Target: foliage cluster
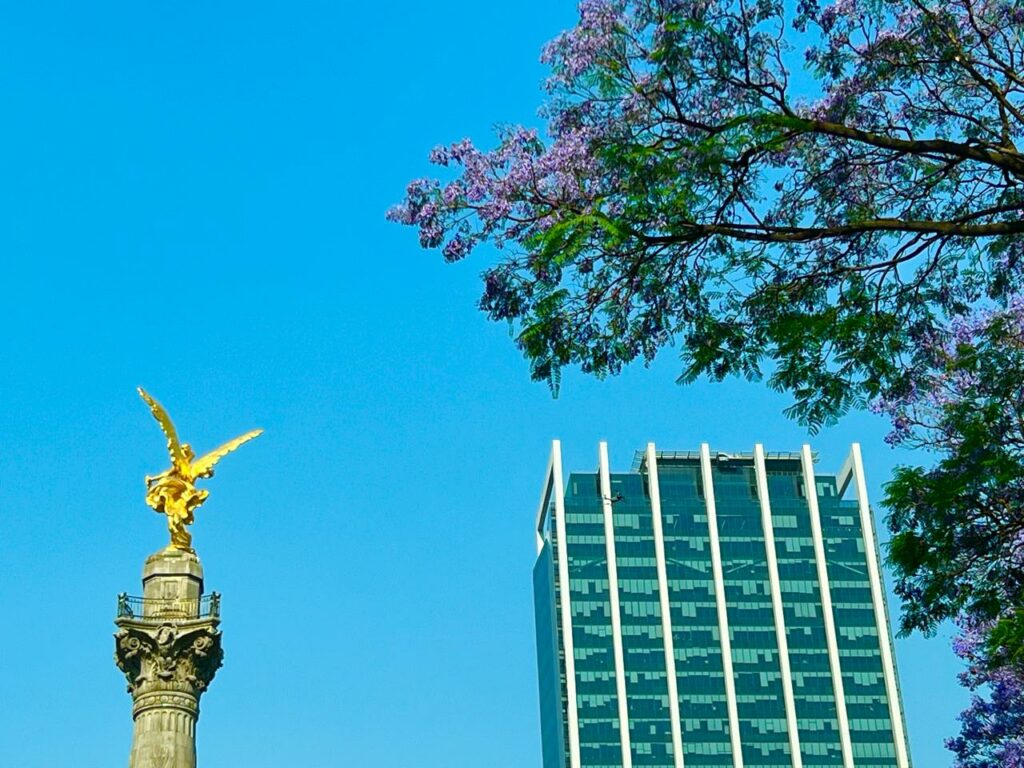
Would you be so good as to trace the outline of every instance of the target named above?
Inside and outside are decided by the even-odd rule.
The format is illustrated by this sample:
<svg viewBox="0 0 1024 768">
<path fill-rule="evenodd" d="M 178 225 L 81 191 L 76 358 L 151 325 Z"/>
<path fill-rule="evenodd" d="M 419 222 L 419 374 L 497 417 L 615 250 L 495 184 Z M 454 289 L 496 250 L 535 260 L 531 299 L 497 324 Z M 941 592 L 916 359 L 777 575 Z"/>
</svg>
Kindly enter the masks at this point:
<svg viewBox="0 0 1024 768">
<path fill-rule="evenodd" d="M 794 14 L 779 0 L 583 0 L 578 25 L 552 42 L 542 56 L 549 64 L 546 137 L 522 126 L 502 127 L 495 150 L 483 151 L 468 140 L 435 149 L 430 160 L 455 171 L 454 179 L 417 179 L 388 217 L 419 229 L 421 244 L 457 261 L 485 242 L 501 248 L 501 257 L 485 271 L 481 306 L 493 319 L 512 323 L 535 378 L 553 382 L 566 364 L 597 375 L 613 374 L 638 357 L 649 362 L 664 345 L 679 342 L 684 365 L 680 378 L 770 375 L 769 383 L 796 396 L 792 414 L 816 428 L 892 385 L 935 324 L 986 300 L 1002 301 L 1024 271 L 1024 158 L 1015 145 L 1024 130 L 1024 7 L 1012 0 L 837 0 L 827 5 L 801 0 Z"/>
</svg>

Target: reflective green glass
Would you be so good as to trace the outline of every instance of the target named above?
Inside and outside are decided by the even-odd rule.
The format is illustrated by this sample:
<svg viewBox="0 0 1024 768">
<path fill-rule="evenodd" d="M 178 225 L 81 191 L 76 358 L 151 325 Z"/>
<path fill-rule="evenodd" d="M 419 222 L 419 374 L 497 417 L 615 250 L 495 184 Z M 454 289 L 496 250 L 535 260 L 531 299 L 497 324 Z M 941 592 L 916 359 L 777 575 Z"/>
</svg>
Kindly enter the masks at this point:
<svg viewBox="0 0 1024 768">
<path fill-rule="evenodd" d="M 689 766 L 733 766 L 720 639 L 710 551 L 708 522 L 698 466 L 693 462 L 682 464 L 665 462 L 658 465 L 669 599 L 671 607 L 673 640 L 685 764 Z"/>
<path fill-rule="evenodd" d="M 732 653 L 733 668 L 744 765 L 750 768 L 791 768 L 783 692 L 762 522 L 753 463 L 716 462 L 712 475 L 717 515 Z"/>
<path fill-rule="evenodd" d="M 555 596 L 555 564 L 550 536 L 545 542 L 534 568 L 535 624 L 537 647 L 539 691 L 541 714 L 543 768 L 565 768 L 566 740 L 563 697 L 564 681 L 563 661 L 560 657 L 560 639 L 557 616 L 558 605 Z"/>
<path fill-rule="evenodd" d="M 857 503 L 839 500 L 834 478 L 817 476 L 816 480 L 824 539 L 826 544 L 828 568 L 845 697 L 855 763 L 859 766 L 891 766 L 895 764 L 895 751 L 891 720 L 869 578 L 864 541 L 860 528 L 859 511 Z"/>
<path fill-rule="evenodd" d="M 766 470 L 786 631 L 802 760 L 805 768 L 841 767 L 843 763 L 837 716 L 811 529 L 808 503 L 802 491 L 800 462 L 775 462 L 774 467 Z"/>
<path fill-rule="evenodd" d="M 668 689 L 651 507 L 643 477 L 637 474 L 611 476 L 612 505 L 613 513 L 626 688 L 629 705 L 631 754 L 634 766 L 656 766 L 660 768 L 673 768 L 671 720 L 668 704 Z"/>
<path fill-rule="evenodd" d="M 570 479 L 565 501 L 565 517 L 577 696 L 581 761 L 584 766 L 596 768 L 621 768 L 622 763 L 608 576 L 603 510 L 596 475 L 574 475 Z"/>
<path fill-rule="evenodd" d="M 564 631 L 572 632 L 581 768 L 621 768 L 622 757 L 604 512 L 597 473 L 572 473 L 564 496 L 568 585 L 560 584 L 555 503 L 550 503 L 544 541 L 534 572 L 544 768 L 567 768 L 569 745 Z M 666 581 L 683 754 L 687 768 L 733 766 L 730 727 L 705 493 L 696 454 L 667 454 L 658 463 Z M 745 768 L 789 768 L 793 765 L 760 499 L 751 455 L 713 461 L 712 472 L 739 736 Z M 837 710 L 808 505 L 799 459 L 790 454 L 766 460 L 767 484 L 801 758 L 806 768 L 837 768 L 843 765 Z M 673 768 L 672 724 L 649 478 L 642 470 L 611 475 L 611 501 L 630 753 L 633 765 Z M 812 490 L 818 499 L 853 756 L 857 768 L 891 768 L 897 764 L 882 662 L 878 635 L 857 502 L 840 500 L 835 478 L 823 475 Z M 568 599 L 572 626 L 561 627 L 561 599 Z"/>
</svg>

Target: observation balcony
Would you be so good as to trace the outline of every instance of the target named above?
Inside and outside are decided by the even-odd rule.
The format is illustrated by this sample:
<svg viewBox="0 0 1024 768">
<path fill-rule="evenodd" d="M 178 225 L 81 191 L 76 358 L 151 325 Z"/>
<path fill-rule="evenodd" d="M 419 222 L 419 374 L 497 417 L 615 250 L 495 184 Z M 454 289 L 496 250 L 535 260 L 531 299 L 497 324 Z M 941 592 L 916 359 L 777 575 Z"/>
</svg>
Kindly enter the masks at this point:
<svg viewBox="0 0 1024 768">
<path fill-rule="evenodd" d="M 117 618 L 138 621 L 194 620 L 210 618 L 220 619 L 220 593 L 214 592 L 196 599 L 156 599 L 130 596 L 125 593 L 118 594 Z"/>
</svg>

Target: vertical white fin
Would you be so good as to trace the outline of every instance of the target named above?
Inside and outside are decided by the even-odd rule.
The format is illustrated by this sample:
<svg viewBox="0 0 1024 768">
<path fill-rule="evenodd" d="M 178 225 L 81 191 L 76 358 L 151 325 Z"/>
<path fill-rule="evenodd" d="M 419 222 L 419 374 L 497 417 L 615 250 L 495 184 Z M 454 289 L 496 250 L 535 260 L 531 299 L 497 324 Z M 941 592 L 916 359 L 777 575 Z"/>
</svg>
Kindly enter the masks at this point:
<svg viewBox="0 0 1024 768">
<path fill-rule="evenodd" d="M 767 481 L 764 451 L 762 444 L 756 444 L 754 451 L 754 463 L 758 495 L 761 511 L 771 597 L 778 648 L 786 718 L 793 768 L 803 768 L 795 706 L 795 700 L 790 665 L 788 645 L 782 600 L 772 517 Z"/>
<path fill-rule="evenodd" d="M 742 741 L 739 726 L 738 710 L 733 670 L 724 581 L 711 467 L 709 446 L 705 442 L 701 447 L 701 468 L 709 531 L 709 540 L 716 600 L 728 713 L 733 763 L 734 768 L 743 768 Z"/>
<path fill-rule="evenodd" d="M 897 683 L 887 615 L 870 507 L 868 501 L 860 444 L 854 443 L 851 447 L 852 472 L 859 510 L 870 585 L 883 666 L 883 670 L 897 759 L 897 768 L 909 768 L 909 761 L 900 696 Z"/>
<path fill-rule="evenodd" d="M 808 504 L 822 608 L 835 701 L 844 768 L 854 768 L 852 748 L 835 624 L 830 592 L 825 548 L 821 525 L 817 494 L 817 489 L 810 446 L 805 444 L 802 449 L 801 456 L 805 496 Z"/>
<path fill-rule="evenodd" d="M 613 642 L 622 762 L 623 768 L 632 768 L 631 747 L 625 674 L 615 546 L 610 474 L 608 462 L 607 443 L 601 442 L 599 446 L 599 470 L 606 545 L 610 608 L 613 634 Z"/>
<path fill-rule="evenodd" d="M 567 723 L 569 743 L 570 768 L 581 768 L 578 710 L 576 687 L 570 583 L 568 560 L 564 497 L 565 490 L 563 476 L 560 441 L 554 440 L 552 444 L 551 465 L 558 553 L 558 575 L 561 612 L 562 639 L 567 691 Z"/>
<path fill-rule="evenodd" d="M 684 768 L 679 701 L 674 652 L 674 645 L 667 574 L 661 504 L 656 452 L 654 443 L 648 443 L 646 451 L 646 460 L 651 508 L 660 603 L 669 704 L 674 761 L 675 768 Z"/>
</svg>

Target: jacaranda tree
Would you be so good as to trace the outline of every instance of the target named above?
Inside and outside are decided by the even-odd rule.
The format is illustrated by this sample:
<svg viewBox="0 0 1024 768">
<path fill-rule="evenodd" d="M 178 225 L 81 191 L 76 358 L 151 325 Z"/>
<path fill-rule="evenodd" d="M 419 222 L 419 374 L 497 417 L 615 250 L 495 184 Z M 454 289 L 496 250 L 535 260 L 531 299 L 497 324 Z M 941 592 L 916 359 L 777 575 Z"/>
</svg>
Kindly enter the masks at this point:
<svg viewBox="0 0 1024 768">
<path fill-rule="evenodd" d="M 924 442 L 940 438 L 938 474 L 903 469 L 889 492 L 896 537 L 893 555 L 906 605 L 904 629 L 928 629 L 944 618 L 977 611 L 991 631 L 1011 632 L 1021 593 L 989 588 L 1008 571 L 996 558 L 1012 549 L 1009 519 L 1021 521 L 1020 498 L 1002 494 L 1001 481 L 1023 477 L 1021 452 L 1002 451 L 995 441 L 1011 431 L 1007 418 L 1020 413 L 1019 358 L 977 360 L 955 345 L 958 325 L 1006 311 L 1024 284 L 1024 154 L 1017 148 L 1024 129 L 1024 1 L 1007 0 L 582 0 L 578 25 L 549 43 L 541 58 L 551 66 L 541 128 L 502 127 L 489 151 L 466 140 L 433 150 L 443 178 L 414 180 L 388 218 L 418 228 L 421 244 L 457 261 L 484 243 L 496 247 L 483 275 L 481 307 L 492 319 L 510 323 L 534 377 L 556 385 L 566 365 L 603 377 L 674 344 L 682 356 L 680 380 L 744 375 L 793 394 L 790 414 L 814 429 L 869 401 L 910 418 L 917 395 L 935 384 L 957 360 L 998 369 L 1000 392 L 965 391 L 991 408 L 983 414 L 935 403 L 939 431 L 917 430 Z M 958 493 L 956 505 L 946 506 L 945 492 Z"/>
<path fill-rule="evenodd" d="M 958 737 L 947 740 L 946 744 L 956 755 L 955 768 L 1024 768 L 1024 670 L 1021 666 L 994 660 L 992 644 L 990 640 L 990 626 L 971 620 L 962 620 L 959 634 L 953 645 L 957 655 L 966 662 L 966 668 L 959 676 L 963 685 L 973 691 L 970 706 L 960 715 L 961 733 Z"/>
<path fill-rule="evenodd" d="M 495 320 L 511 321 L 536 378 L 554 380 L 567 364 L 603 376 L 678 340 L 683 358 L 682 377 L 770 374 L 770 384 L 795 394 L 794 415 L 816 427 L 892 384 L 938 316 L 961 313 L 983 299 L 999 301 L 1022 274 L 1024 156 L 1015 145 L 1024 129 L 1024 6 L 1013 0 L 839 0 L 825 5 L 802 0 L 793 16 L 775 0 L 583 0 L 579 24 L 550 43 L 542 58 L 551 65 L 544 134 L 521 126 L 500 129 L 496 148 L 484 152 L 468 140 L 434 150 L 431 161 L 455 170 L 444 182 L 424 178 L 409 185 L 406 199 L 389 212 L 391 219 L 418 227 L 421 244 L 457 261 L 485 241 L 501 248 L 501 258 L 485 270 L 481 307 Z"/>
<path fill-rule="evenodd" d="M 942 619 L 954 619 L 961 629 L 953 649 L 968 663 L 960 681 L 974 692 L 970 707 L 961 714 L 961 735 L 946 742 L 957 756 L 956 768 L 1024 768 L 1024 296 L 1015 296 L 1004 309 L 982 311 L 952 320 L 949 334 L 922 343 L 922 368 L 907 377 L 912 383 L 895 396 L 880 398 L 872 405 L 892 418 L 890 441 L 925 448 L 939 458 L 933 467 L 899 467 L 885 491 L 892 537 L 889 559 L 897 574 L 896 590 L 903 599 L 903 629 L 931 631 Z"/>
<path fill-rule="evenodd" d="M 885 492 L 893 536 L 890 546 L 890 561 L 897 567 L 897 590 L 904 602 L 903 629 L 933 630 L 937 622 L 966 614 L 988 624 L 999 621 L 998 632 L 1016 660 L 1024 663 L 1024 294 L 1011 300 L 1006 310 L 984 311 L 952 321 L 952 333 L 942 340 L 923 344 L 922 356 L 931 356 L 928 366 L 909 377 L 913 383 L 897 396 L 877 400 L 873 407 L 889 414 L 895 427 L 888 440 L 928 449 L 938 460 L 932 468 L 898 467 Z"/>
</svg>

